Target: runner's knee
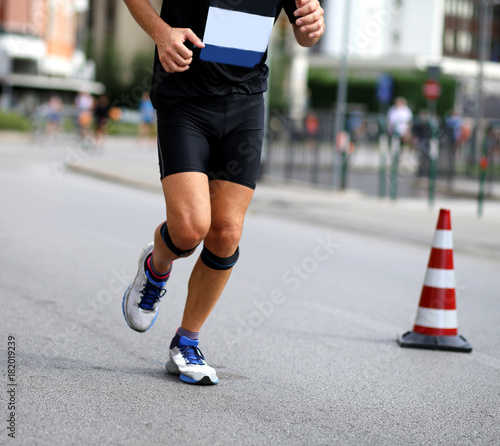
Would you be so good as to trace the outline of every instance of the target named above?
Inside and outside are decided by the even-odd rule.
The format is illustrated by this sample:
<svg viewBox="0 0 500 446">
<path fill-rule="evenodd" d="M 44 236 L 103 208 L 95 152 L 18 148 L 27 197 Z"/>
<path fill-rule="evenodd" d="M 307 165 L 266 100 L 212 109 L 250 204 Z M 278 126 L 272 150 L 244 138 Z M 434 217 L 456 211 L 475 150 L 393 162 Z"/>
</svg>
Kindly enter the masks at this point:
<svg viewBox="0 0 500 446">
<path fill-rule="evenodd" d="M 201 242 L 207 233 L 200 229 L 184 228 L 182 231 L 173 231 L 174 237 L 170 231 L 166 221 L 161 228 L 161 236 L 166 245 L 169 249 L 171 251 L 179 257 L 183 257 L 192 253 Z"/>
<path fill-rule="evenodd" d="M 219 225 L 213 223 L 207 236 L 207 240 L 209 240 L 210 246 L 217 246 L 217 254 L 224 256 L 225 255 L 229 255 L 234 252 L 240 241 L 242 231 L 242 227 L 237 224 L 225 224 Z"/>
</svg>

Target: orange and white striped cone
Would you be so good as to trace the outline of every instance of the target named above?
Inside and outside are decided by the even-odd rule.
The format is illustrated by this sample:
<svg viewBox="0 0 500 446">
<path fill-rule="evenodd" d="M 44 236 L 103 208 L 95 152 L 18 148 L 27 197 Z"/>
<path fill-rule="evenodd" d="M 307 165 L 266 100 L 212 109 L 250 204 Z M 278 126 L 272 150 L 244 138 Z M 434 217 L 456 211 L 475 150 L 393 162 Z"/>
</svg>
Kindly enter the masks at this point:
<svg viewBox="0 0 500 446">
<path fill-rule="evenodd" d="M 405 347 L 466 352 L 471 352 L 472 348 L 462 336 L 458 335 L 458 331 L 453 256 L 453 246 L 451 226 L 450 210 L 441 209 L 433 242 L 415 323 L 412 331 L 405 333 L 399 337 L 398 342 L 401 347 Z"/>
</svg>

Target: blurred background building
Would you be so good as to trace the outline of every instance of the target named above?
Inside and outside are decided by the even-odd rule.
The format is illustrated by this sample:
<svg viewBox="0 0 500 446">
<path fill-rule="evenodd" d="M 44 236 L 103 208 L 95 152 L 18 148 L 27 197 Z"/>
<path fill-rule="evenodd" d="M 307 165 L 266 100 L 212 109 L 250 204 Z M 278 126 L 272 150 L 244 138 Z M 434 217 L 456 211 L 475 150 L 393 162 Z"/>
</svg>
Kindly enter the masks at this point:
<svg viewBox="0 0 500 446">
<path fill-rule="evenodd" d="M 500 94 L 500 6 L 497 2 L 488 0 L 350 0 L 351 11 L 347 46 L 350 77 L 361 79 L 376 79 L 381 72 L 396 73 L 427 73 L 428 67 L 438 67 L 439 74 L 456 80 L 455 104 L 465 115 L 473 112 L 467 108 L 476 93 L 481 41 L 480 36 L 482 26 L 486 27 L 487 43 L 486 59 L 484 66 L 485 116 L 500 117 L 500 111 L 495 105 Z M 344 1 L 334 0 L 323 0 L 327 29 L 320 46 L 310 57 L 311 67 L 327 69 L 333 75 L 339 71 L 339 62 L 344 44 L 342 40 Z M 489 9 L 487 23 L 481 23 L 481 3 L 487 3 Z"/>
<path fill-rule="evenodd" d="M 153 63 L 154 51 L 154 44 L 151 39 L 137 24 L 123 1 L 109 0 L 89 0 L 89 12 L 87 18 L 88 39 L 87 44 L 87 53 L 96 63 L 96 69 L 97 79 L 106 85 L 107 91 L 112 99 L 118 102 L 120 107 L 135 108 L 145 92 L 149 89 Z M 152 0 L 151 3 L 159 13 L 163 0 Z"/>
<path fill-rule="evenodd" d="M 89 0 L 89 7 L 88 26 L 90 38 L 89 51 L 97 61 L 111 53 L 116 54 L 123 68 L 129 68 L 135 59 L 144 56 L 145 62 L 152 63 L 151 57 L 153 50 L 153 43 L 148 35 L 142 31 L 134 20 L 123 1 L 109 0 Z M 159 13 L 162 0 L 150 1 Z M 130 75 L 130 70 L 125 69 L 122 73 L 115 73 L 119 77 Z"/>
<path fill-rule="evenodd" d="M 95 81 L 95 64 L 86 57 L 84 47 L 88 31 L 86 21 L 89 6 L 87 0 L 0 0 L 0 78 L 2 82 L 2 103 L 4 108 L 15 107 L 21 109 L 29 109 L 46 100 L 52 94 L 57 93 L 63 100 L 72 101 L 77 92 L 82 91 L 97 94 L 104 91 L 104 85 Z"/>
<path fill-rule="evenodd" d="M 349 85 L 348 102 L 367 112 L 379 112 L 380 106 L 377 92 L 380 74 L 386 73 L 393 78 L 389 101 L 396 95 L 405 95 L 416 110 L 428 106 L 420 88 L 429 75 L 429 68 L 441 84 L 441 94 L 437 107 L 438 114 L 455 107 L 465 115 L 474 113 L 470 106 L 477 96 L 478 63 L 481 27 L 487 26 L 488 41 L 483 83 L 485 117 L 499 117 L 500 110 L 495 105 L 500 92 L 500 5 L 490 0 L 489 22 L 483 25 L 480 19 L 480 0 L 322 0 L 327 26 L 324 38 L 312 50 L 302 50 L 294 42 L 284 16 L 273 35 L 270 62 L 272 70 L 270 101 L 272 108 L 291 111 L 295 115 L 304 115 L 308 108 L 333 109 L 337 99 L 337 87 L 343 51 L 347 52 Z M 113 0 L 0 0 L 0 78 L 3 82 L 3 103 L 13 105 L 36 102 L 46 98 L 49 90 L 60 92 L 66 103 L 79 89 L 98 94 L 105 88 L 113 100 L 121 101 L 123 107 L 135 107 L 149 83 L 154 47 L 152 41 L 133 20 L 124 2 Z M 348 3 L 351 9 L 349 24 L 344 23 L 344 7 Z M 153 5 L 158 11 L 163 0 L 152 0 Z M 347 40 L 343 39 L 344 26 L 348 26 Z"/>
<path fill-rule="evenodd" d="M 267 139 L 269 148 L 266 163 L 269 168 L 283 172 L 287 178 L 303 177 L 322 184 L 333 184 L 334 171 L 340 165 L 336 159 L 338 150 L 365 149 L 365 153 L 376 153 L 381 136 L 385 136 L 388 110 L 396 97 L 404 97 L 413 114 L 413 136 L 407 143 L 419 155 L 418 170 L 420 176 L 431 170 L 424 164 L 430 155 L 430 136 L 441 125 L 439 134 L 447 137 L 440 142 L 438 174 L 445 175 L 449 184 L 461 175 L 477 175 L 477 160 L 488 158 L 494 167 L 489 170 L 500 176 L 500 50 L 500 3 L 496 0 L 320 0 L 325 11 L 326 33 L 313 49 L 298 47 L 286 17 L 283 13 L 275 27 L 269 48 L 268 63 L 271 67 L 267 97 L 268 113 Z M 94 97 L 106 92 L 111 107 L 120 109 L 116 132 L 137 130 L 138 104 L 150 88 L 155 44 L 136 23 L 122 0 L 0 0 L 0 64 L 1 106 L 12 114 L 19 111 L 27 121 L 33 120 L 33 111 L 56 95 L 64 103 L 66 116 L 74 121 L 75 98 L 79 92 L 91 93 Z M 151 0 L 152 5 L 159 11 L 164 0 Z M 7 118 L 5 112 L 0 118 L 0 129 Z"/>
</svg>

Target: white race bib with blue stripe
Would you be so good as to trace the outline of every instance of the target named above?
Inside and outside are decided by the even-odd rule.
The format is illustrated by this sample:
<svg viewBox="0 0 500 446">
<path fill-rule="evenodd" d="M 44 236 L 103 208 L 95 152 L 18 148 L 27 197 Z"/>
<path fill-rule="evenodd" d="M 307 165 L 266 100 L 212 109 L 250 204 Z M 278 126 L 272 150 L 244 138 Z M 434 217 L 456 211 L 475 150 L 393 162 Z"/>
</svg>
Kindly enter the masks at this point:
<svg viewBox="0 0 500 446">
<path fill-rule="evenodd" d="M 259 63 L 268 46 L 275 19 L 274 14 L 269 16 L 269 4 L 265 15 L 254 13 L 259 11 L 244 12 L 226 9 L 220 7 L 210 6 L 203 40 L 205 45 L 200 54 L 202 60 L 246 67 L 252 67 Z M 257 8 L 252 9 L 258 9 L 259 0 L 254 3 Z"/>
</svg>

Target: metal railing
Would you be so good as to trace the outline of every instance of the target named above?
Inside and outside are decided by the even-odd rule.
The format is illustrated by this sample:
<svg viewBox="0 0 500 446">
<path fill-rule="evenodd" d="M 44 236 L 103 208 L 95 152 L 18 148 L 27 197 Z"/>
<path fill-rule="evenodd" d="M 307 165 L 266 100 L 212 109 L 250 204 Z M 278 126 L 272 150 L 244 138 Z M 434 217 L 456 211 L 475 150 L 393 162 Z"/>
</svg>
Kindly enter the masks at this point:
<svg viewBox="0 0 500 446">
<path fill-rule="evenodd" d="M 411 126 L 411 138 L 402 144 L 398 136 L 386 134 L 385 117 L 377 114 L 349 113 L 346 117 L 346 128 L 334 144 L 333 131 L 336 113 L 329 111 L 319 111 L 314 114 L 317 119 L 317 130 L 314 135 L 307 131 L 306 123 L 294 124 L 288 116 L 278 113 L 271 114 L 265 163 L 265 174 L 292 180 L 298 180 L 334 188 L 341 188 L 355 172 L 364 171 L 367 177 L 372 173 L 370 190 L 375 194 L 397 198 L 403 180 L 412 180 L 416 184 L 427 184 L 430 205 L 432 205 L 437 190 L 444 193 L 459 193 L 477 196 L 483 174 L 483 197 L 500 191 L 500 121 L 487 122 L 480 130 L 481 140 L 480 150 L 472 147 L 472 138 L 455 126 L 427 118 L 415 117 Z M 334 151 L 335 145 L 342 150 Z M 407 185 L 405 194 L 411 188 Z"/>
</svg>

